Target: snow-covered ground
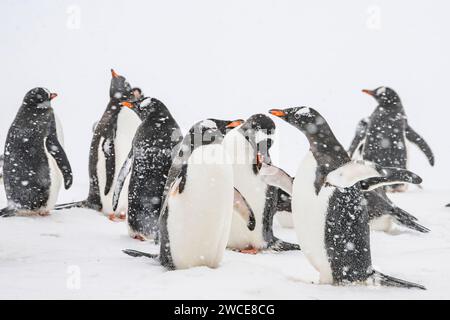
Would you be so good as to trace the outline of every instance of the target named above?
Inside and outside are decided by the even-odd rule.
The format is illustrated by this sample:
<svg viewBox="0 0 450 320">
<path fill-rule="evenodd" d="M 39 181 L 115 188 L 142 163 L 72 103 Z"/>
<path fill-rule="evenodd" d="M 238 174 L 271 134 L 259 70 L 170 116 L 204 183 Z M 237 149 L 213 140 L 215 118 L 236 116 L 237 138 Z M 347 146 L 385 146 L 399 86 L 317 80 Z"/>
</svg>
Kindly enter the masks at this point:
<svg viewBox="0 0 450 320">
<path fill-rule="evenodd" d="M 417 216 L 421 222 L 432 230 L 429 234 L 404 231 L 394 236 L 378 232 L 372 233 L 372 254 L 374 266 L 387 274 L 423 284 L 427 287 L 428 291 L 366 286 L 338 287 L 317 284 L 318 276 L 301 252 L 278 253 L 266 252 L 254 256 L 227 251 L 220 267 L 215 270 L 203 267 L 179 271 L 167 271 L 156 262 L 143 258 L 131 258 L 120 251 L 126 247 L 156 253 L 158 249 L 153 243 L 141 242 L 129 238 L 125 223 L 110 221 L 96 212 L 80 209 L 55 213 L 49 217 L 37 218 L 16 217 L 0 220 L 0 298 L 71 299 L 227 299 L 450 299 L 450 283 L 448 263 L 450 259 L 450 210 L 442 207 L 446 200 L 446 193 L 439 190 L 416 190 L 404 194 L 396 194 L 393 198 L 401 206 Z M 287 240 L 296 241 L 293 230 L 276 227 L 276 234 Z M 77 194 L 81 197 L 85 194 L 81 188 Z"/>
</svg>

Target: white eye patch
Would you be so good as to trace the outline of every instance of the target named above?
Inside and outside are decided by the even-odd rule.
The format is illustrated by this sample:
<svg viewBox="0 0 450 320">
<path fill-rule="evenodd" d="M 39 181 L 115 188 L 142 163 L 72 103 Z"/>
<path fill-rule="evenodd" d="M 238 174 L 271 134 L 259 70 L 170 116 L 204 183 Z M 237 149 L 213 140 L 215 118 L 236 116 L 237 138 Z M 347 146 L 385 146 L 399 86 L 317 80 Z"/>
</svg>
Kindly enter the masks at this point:
<svg viewBox="0 0 450 320">
<path fill-rule="evenodd" d="M 201 128 L 202 127 L 207 128 L 217 128 L 217 126 L 215 122 L 211 120 L 205 120 L 200 123 Z"/>
<path fill-rule="evenodd" d="M 140 107 L 148 107 L 151 103 L 151 98 L 147 98 L 140 103 Z"/>
</svg>

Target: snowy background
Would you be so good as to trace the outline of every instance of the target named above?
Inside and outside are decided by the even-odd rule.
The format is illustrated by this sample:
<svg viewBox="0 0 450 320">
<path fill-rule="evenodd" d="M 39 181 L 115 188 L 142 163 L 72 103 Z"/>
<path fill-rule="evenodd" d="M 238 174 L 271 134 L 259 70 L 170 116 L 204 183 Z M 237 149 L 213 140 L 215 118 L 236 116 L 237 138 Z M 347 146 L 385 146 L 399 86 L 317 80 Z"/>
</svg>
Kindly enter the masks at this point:
<svg viewBox="0 0 450 320">
<path fill-rule="evenodd" d="M 207 117 L 224 118 L 242 118 L 274 108 L 303 105 L 315 107 L 325 116 L 343 145 L 348 147 L 359 119 L 370 114 L 376 105 L 374 99 L 360 92 L 362 88 L 373 89 L 382 85 L 390 86 L 398 92 L 404 104 L 410 125 L 428 141 L 436 155 L 436 166 L 431 168 L 422 154 L 414 147 L 410 167 L 424 178 L 424 192 L 411 187 L 411 193 L 394 196 L 396 202 L 420 218 L 422 223 L 432 229 L 432 233 L 424 236 L 406 232 L 396 236 L 374 233 L 372 241 L 374 263 L 387 273 L 426 285 L 430 290 L 423 292 L 389 289 L 345 288 L 311 285 L 318 278 L 301 253 L 265 254 L 255 257 L 228 252 L 219 270 L 198 269 L 169 273 L 147 261 L 132 260 L 119 252 L 124 247 L 156 249 L 127 238 L 125 224 L 111 222 L 89 211 L 67 212 L 44 219 L 15 218 L 0 222 L 0 298 L 35 298 L 316 298 L 450 298 L 450 280 L 447 275 L 450 259 L 450 211 L 442 207 L 450 201 L 448 123 L 450 58 L 450 26 L 448 1 L 280 1 L 253 0 L 203 1 L 61 1 L 1 0 L 2 18 L 0 32 L 0 86 L 2 90 L 2 110 L 0 120 L 0 147 L 3 148 L 7 131 L 26 92 L 35 86 L 43 86 L 60 95 L 52 103 L 63 124 L 67 152 L 75 174 L 74 188 L 60 193 L 61 201 L 83 199 L 87 193 L 87 166 L 92 124 L 99 119 L 107 104 L 111 67 L 128 78 L 132 85 L 141 87 L 146 95 L 156 97 L 164 101 L 185 131 L 194 122 Z M 276 119 L 279 131 L 273 155 L 274 161 L 293 175 L 307 148 L 305 136 Z M 81 274 L 81 288 L 67 283 L 79 270 Z M 287 239 L 295 240 L 292 230 L 276 230 Z M 0 204 L 6 203 L 2 191 Z"/>
</svg>

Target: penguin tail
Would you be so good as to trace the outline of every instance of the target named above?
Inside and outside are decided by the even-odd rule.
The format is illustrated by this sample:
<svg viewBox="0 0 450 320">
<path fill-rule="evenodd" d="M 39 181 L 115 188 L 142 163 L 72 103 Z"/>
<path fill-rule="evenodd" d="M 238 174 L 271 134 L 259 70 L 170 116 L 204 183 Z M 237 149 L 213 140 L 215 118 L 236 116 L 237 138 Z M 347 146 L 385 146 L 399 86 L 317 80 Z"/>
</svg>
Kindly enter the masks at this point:
<svg viewBox="0 0 450 320">
<path fill-rule="evenodd" d="M 10 207 L 7 207 L 0 210 L 0 217 L 4 218 L 14 216 L 16 212 L 16 210 Z"/>
<path fill-rule="evenodd" d="M 398 223 L 406 227 L 417 231 L 423 233 L 427 233 L 431 230 L 427 228 L 416 222 L 418 220 L 415 217 L 403 210 L 399 208 L 395 208 L 392 215 Z"/>
<path fill-rule="evenodd" d="M 450 203 L 446 205 L 446 207 L 450 207 Z"/>
<path fill-rule="evenodd" d="M 89 208 L 89 207 L 86 200 L 82 201 L 68 203 L 56 205 L 54 208 L 54 210 L 58 211 L 59 210 L 69 209 L 76 208 Z"/>
<path fill-rule="evenodd" d="M 152 259 L 158 259 L 159 255 L 155 254 L 151 254 L 143 252 L 130 249 L 124 249 L 123 252 L 128 255 L 134 257 L 146 257 Z"/>
<path fill-rule="evenodd" d="M 268 247 L 268 248 L 277 252 L 302 250 L 298 244 L 289 243 L 279 239 L 275 239 Z"/>
<path fill-rule="evenodd" d="M 389 276 L 375 270 L 372 276 L 375 282 L 380 284 L 380 285 L 392 287 L 398 287 L 412 289 L 417 289 L 426 290 L 426 287 L 422 286 L 422 285 L 403 280 L 393 277 Z"/>
</svg>

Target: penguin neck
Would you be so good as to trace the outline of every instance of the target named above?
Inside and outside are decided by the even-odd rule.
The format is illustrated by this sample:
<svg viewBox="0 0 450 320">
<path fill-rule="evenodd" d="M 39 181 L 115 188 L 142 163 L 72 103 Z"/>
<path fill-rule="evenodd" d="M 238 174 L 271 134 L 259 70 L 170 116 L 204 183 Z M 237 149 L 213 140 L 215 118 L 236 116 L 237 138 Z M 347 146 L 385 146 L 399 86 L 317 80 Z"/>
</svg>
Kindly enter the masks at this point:
<svg viewBox="0 0 450 320">
<path fill-rule="evenodd" d="M 312 134 L 307 132 L 305 132 L 307 138 L 310 144 L 310 150 L 319 166 L 325 167 L 329 170 L 326 171 L 331 171 L 350 161 L 352 161 L 345 150 L 336 138 L 327 123 L 317 126 L 318 131 Z"/>
</svg>

